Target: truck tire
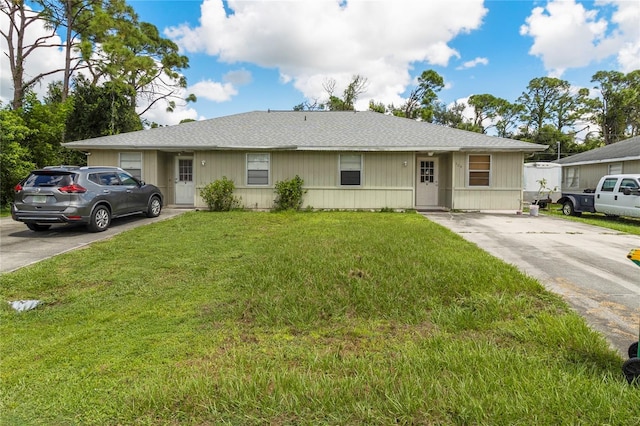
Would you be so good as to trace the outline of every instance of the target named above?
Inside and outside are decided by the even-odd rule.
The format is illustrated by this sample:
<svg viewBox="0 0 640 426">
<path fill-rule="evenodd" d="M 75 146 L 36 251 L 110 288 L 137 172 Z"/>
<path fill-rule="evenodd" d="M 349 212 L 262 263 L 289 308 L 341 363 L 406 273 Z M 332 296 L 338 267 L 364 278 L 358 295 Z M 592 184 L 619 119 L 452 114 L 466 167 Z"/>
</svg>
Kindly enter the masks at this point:
<svg viewBox="0 0 640 426">
<path fill-rule="evenodd" d="M 569 200 L 568 200 L 563 203 L 562 210 L 563 214 L 567 216 L 580 216 L 581 214 L 582 213 L 578 212 L 575 211 L 573 203 Z"/>
</svg>

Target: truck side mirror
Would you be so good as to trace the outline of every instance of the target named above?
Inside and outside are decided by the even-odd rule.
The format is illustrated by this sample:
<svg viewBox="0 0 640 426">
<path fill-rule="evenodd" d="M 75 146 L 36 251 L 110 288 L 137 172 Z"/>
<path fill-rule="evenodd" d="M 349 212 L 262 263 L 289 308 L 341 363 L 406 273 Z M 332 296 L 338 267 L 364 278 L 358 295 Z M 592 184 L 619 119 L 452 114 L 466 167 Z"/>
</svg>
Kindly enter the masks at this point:
<svg viewBox="0 0 640 426">
<path fill-rule="evenodd" d="M 640 195 L 640 189 L 634 188 L 623 188 L 623 194 L 626 195 Z"/>
</svg>

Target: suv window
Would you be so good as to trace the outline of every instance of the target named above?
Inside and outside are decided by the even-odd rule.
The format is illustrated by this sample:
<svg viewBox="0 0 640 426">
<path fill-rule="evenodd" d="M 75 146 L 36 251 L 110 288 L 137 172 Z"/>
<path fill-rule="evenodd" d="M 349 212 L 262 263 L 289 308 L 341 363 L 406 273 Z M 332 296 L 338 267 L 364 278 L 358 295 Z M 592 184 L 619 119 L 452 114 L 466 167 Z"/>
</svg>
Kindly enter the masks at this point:
<svg viewBox="0 0 640 426">
<path fill-rule="evenodd" d="M 99 179 L 99 184 L 104 186 L 108 186 L 119 185 L 121 184 L 115 172 L 107 172 L 103 173 L 99 173 L 98 175 Z"/>
<path fill-rule="evenodd" d="M 138 185 L 138 181 L 134 179 L 131 175 L 125 172 L 119 172 L 118 175 L 122 184 L 123 185 L 132 186 L 136 186 Z"/>
<path fill-rule="evenodd" d="M 74 179 L 74 175 L 67 173 L 32 173 L 26 180 L 23 186 L 28 187 L 61 187 L 69 185 L 73 183 Z"/>
<path fill-rule="evenodd" d="M 100 180 L 100 178 L 98 174 L 93 173 L 88 175 L 87 179 L 92 182 L 96 184 L 100 185 L 102 184 Z"/>
</svg>

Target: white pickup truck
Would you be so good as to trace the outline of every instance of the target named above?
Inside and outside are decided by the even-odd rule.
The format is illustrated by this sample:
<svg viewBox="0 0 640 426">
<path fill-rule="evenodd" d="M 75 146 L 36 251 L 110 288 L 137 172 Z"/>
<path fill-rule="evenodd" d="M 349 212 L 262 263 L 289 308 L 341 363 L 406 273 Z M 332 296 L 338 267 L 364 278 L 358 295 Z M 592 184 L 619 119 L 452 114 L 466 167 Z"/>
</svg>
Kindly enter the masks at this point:
<svg viewBox="0 0 640 426">
<path fill-rule="evenodd" d="M 558 203 L 562 204 L 562 210 L 565 215 L 573 215 L 580 216 L 582 212 L 601 213 L 611 216 L 624 216 L 640 218 L 640 174 L 625 174 L 623 175 L 608 175 L 601 178 L 595 190 L 586 190 L 582 193 L 563 193 Z"/>
</svg>

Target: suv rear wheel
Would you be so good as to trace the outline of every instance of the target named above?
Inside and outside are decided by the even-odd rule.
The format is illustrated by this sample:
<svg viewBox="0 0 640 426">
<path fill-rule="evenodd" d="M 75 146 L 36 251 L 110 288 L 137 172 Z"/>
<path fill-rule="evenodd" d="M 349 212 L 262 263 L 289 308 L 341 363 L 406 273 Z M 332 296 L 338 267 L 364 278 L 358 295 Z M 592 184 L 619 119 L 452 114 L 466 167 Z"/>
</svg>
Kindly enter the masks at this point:
<svg viewBox="0 0 640 426">
<path fill-rule="evenodd" d="M 92 232 L 100 232 L 105 231 L 109 227 L 111 219 L 110 213 L 108 209 L 104 206 L 99 206 L 94 209 L 91 215 L 90 221 L 88 225 L 88 229 Z"/>
</svg>

